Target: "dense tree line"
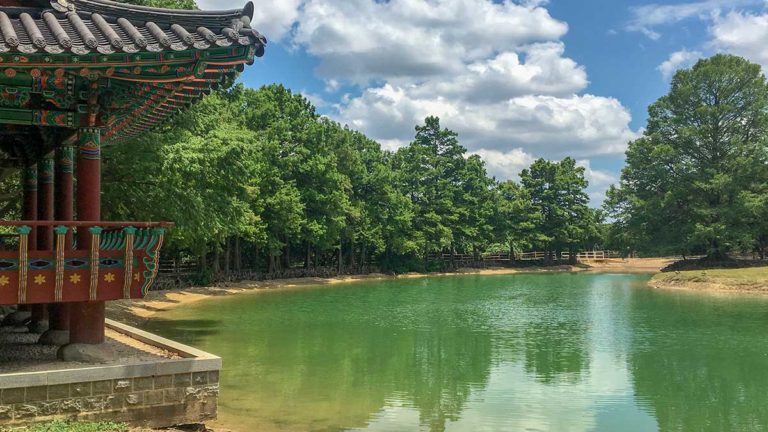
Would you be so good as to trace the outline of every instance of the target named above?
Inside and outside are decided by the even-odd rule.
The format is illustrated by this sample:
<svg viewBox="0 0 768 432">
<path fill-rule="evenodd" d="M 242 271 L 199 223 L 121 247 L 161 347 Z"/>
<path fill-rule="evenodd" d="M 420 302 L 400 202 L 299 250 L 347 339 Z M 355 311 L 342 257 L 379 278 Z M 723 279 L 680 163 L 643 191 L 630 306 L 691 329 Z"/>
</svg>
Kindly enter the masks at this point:
<svg viewBox="0 0 768 432">
<path fill-rule="evenodd" d="M 691 68 L 678 71 L 672 80 L 670 93 L 650 106 L 648 124 L 642 137 L 631 143 L 627 152 L 627 163 L 622 173 L 620 186 L 611 188 L 605 206 L 614 221 L 608 233 L 609 245 L 626 250 L 636 250 L 649 254 L 706 254 L 710 258 L 719 260 L 729 253 L 757 251 L 764 258 L 768 244 L 768 97 L 768 84 L 759 66 L 737 56 L 718 55 L 701 61 Z"/>
<path fill-rule="evenodd" d="M 395 152 L 383 151 L 377 142 L 317 114 L 310 101 L 277 84 L 256 90 L 239 86 L 211 95 L 167 125 L 128 144 L 105 149 L 103 206 L 105 218 L 124 220 L 168 220 L 176 222 L 167 252 L 195 256 L 214 273 L 248 268 L 271 273 L 298 266 L 307 268 L 332 266 L 343 271 L 360 271 L 367 262 L 376 261 L 381 268 L 398 271 L 431 269 L 446 265 L 442 260 L 429 259 L 432 254 L 479 254 L 489 251 L 518 251 L 533 248 L 550 251 L 553 259 L 561 252 L 586 247 L 597 241 L 598 214 L 589 208 L 583 169 L 570 157 L 560 162 L 539 160 L 521 174 L 521 182 L 497 181 L 487 174 L 484 162 L 461 146 L 457 134 L 441 126 L 438 117 L 427 118 L 409 145 Z"/>
</svg>

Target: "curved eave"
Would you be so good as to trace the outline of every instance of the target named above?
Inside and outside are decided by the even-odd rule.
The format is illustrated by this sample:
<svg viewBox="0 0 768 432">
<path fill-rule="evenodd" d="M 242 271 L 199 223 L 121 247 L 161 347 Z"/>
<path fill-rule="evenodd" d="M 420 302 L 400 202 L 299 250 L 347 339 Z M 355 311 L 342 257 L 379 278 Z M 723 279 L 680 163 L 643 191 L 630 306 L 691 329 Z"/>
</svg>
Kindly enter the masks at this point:
<svg viewBox="0 0 768 432">
<path fill-rule="evenodd" d="M 244 9 L 221 12 L 193 11 L 173 11 L 166 9 L 140 8 L 104 0 L 84 0 L 70 3 L 70 9 L 50 9 L 20 10 L 16 8 L 0 8 L 0 53 L 74 55 L 103 54 L 203 50 L 213 47 L 244 46 L 254 46 L 256 56 L 262 56 L 267 40 L 249 24 L 253 13 L 253 3 L 248 3 Z"/>
<path fill-rule="evenodd" d="M 169 25 L 177 23 L 181 20 L 192 23 L 203 23 L 209 26 L 216 24 L 222 27 L 228 26 L 231 20 L 247 17 L 249 21 L 253 18 L 254 4 L 249 1 L 243 8 L 220 11 L 186 10 L 157 8 L 127 4 L 106 0 L 76 0 L 74 4 L 77 12 L 96 13 L 117 18 L 122 17 L 130 20 L 132 16 L 142 20 L 150 16 L 156 24 L 165 24 Z"/>
</svg>

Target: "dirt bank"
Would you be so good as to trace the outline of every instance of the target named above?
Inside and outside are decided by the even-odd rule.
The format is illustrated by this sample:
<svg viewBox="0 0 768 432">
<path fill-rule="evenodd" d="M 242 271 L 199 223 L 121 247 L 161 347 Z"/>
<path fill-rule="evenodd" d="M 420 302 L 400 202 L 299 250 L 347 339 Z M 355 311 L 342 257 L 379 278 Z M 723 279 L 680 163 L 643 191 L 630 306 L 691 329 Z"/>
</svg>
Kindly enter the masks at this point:
<svg viewBox="0 0 768 432">
<path fill-rule="evenodd" d="M 176 307 L 214 297 L 256 291 L 264 292 L 276 289 L 306 289 L 312 287 L 369 280 L 380 280 L 465 275 L 469 274 L 486 275 L 504 275 L 526 273 L 557 272 L 592 272 L 615 273 L 654 273 L 672 262 L 670 259 L 614 259 L 585 263 L 574 266 L 562 266 L 531 268 L 505 268 L 463 269 L 450 273 L 416 273 L 400 275 L 371 274 L 360 276 L 348 276 L 333 278 L 307 278 L 264 281 L 245 281 L 224 286 L 196 287 L 166 291 L 151 292 L 144 301 L 117 301 L 108 303 L 107 313 L 110 318 L 129 324 L 138 326 L 151 317 Z"/>
</svg>

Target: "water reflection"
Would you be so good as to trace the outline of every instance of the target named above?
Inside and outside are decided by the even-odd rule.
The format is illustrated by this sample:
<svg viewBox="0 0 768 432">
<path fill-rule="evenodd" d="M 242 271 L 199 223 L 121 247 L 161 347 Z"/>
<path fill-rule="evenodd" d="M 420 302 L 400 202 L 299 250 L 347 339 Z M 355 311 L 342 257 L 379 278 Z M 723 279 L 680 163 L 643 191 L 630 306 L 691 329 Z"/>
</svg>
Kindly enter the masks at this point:
<svg viewBox="0 0 768 432">
<path fill-rule="evenodd" d="M 426 431 L 520 430 L 543 431 L 622 431 L 757 430 L 768 425 L 768 402 L 761 392 L 768 384 L 766 344 L 762 336 L 766 323 L 766 301 L 748 302 L 677 295 L 640 288 L 645 278 L 635 276 L 531 275 L 508 277 L 466 277 L 395 281 L 220 299 L 173 312 L 166 321 L 152 323 L 153 330 L 194 344 L 224 357 L 220 414 L 222 425 L 239 431 L 350 430 L 381 431 L 421 430 Z"/>
<path fill-rule="evenodd" d="M 661 431 L 755 431 L 768 429 L 768 399 L 765 392 L 768 387 L 768 342 L 765 337 L 767 304 L 763 298 L 714 298 L 710 296 L 695 296 L 688 293 L 664 293 L 640 291 L 633 300 L 633 324 L 635 332 L 629 363 L 636 392 L 641 401 L 650 407 L 657 419 Z"/>
</svg>

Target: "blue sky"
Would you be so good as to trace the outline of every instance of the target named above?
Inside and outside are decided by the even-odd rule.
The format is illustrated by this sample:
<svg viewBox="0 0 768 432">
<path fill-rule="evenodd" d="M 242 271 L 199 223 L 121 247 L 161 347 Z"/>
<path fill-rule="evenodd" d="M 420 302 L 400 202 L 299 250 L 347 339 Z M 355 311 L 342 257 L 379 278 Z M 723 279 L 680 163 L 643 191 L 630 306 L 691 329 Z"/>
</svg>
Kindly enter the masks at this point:
<svg viewBox="0 0 768 432">
<path fill-rule="evenodd" d="M 250 87 L 279 82 L 311 99 L 323 114 L 368 134 L 391 150 L 408 143 L 416 123 L 428 115 L 440 115 L 443 125 L 459 132 L 461 143 L 486 160 L 489 172 L 500 178 L 513 178 L 535 158 L 559 159 L 567 155 L 576 158 L 587 171 L 593 205 L 599 205 L 608 186 L 618 179 L 627 142 L 637 136 L 645 125 L 647 106 L 667 91 L 672 71 L 717 52 L 735 53 L 768 67 L 768 13 L 766 0 L 629 1 L 607 0 L 282 0 L 258 5 L 253 25 L 271 39 L 265 57 L 244 72 L 241 81 Z M 202 9 L 232 8 L 228 0 L 199 0 Z"/>
</svg>

